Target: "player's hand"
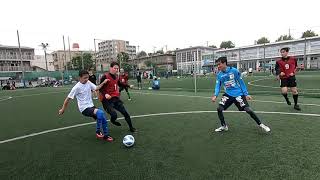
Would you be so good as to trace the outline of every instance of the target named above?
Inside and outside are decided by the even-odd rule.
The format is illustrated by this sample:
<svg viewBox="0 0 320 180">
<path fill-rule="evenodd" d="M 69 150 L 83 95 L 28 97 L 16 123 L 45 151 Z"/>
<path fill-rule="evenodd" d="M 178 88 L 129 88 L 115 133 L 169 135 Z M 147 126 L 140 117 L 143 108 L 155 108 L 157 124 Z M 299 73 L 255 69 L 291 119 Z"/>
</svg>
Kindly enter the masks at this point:
<svg viewBox="0 0 320 180">
<path fill-rule="evenodd" d="M 112 98 L 111 97 L 109 94 L 105 94 L 105 98 L 108 100 Z"/>
<path fill-rule="evenodd" d="M 247 96 L 246 97 L 247 100 L 252 100 L 253 98 L 249 95 Z"/>
<path fill-rule="evenodd" d="M 215 102 L 217 98 L 217 96 L 213 96 L 211 100 L 213 101 L 211 102 Z"/>
<path fill-rule="evenodd" d="M 276 80 L 280 80 L 280 76 L 278 74 L 276 77 Z"/>
<path fill-rule="evenodd" d="M 285 74 L 286 73 L 282 72 L 281 71 L 280 76 L 285 76 Z"/>
<path fill-rule="evenodd" d="M 59 115 L 62 115 L 64 113 L 64 109 L 60 109 L 59 111 Z"/>
<path fill-rule="evenodd" d="M 106 84 L 109 80 L 110 79 L 105 79 L 103 82 L 103 84 Z"/>
<path fill-rule="evenodd" d="M 294 76 L 294 73 L 290 73 L 289 76 Z"/>
</svg>

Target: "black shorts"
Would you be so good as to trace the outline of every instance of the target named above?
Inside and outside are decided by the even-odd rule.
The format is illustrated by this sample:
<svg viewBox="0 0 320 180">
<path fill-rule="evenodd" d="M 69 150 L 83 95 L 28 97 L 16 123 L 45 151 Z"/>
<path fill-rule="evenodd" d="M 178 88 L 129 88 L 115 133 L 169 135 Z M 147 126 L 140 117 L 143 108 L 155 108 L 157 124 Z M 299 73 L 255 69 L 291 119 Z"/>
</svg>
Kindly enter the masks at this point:
<svg viewBox="0 0 320 180">
<path fill-rule="evenodd" d="M 83 111 L 82 112 L 83 115 L 89 117 L 93 117 L 91 118 L 97 119 L 96 115 L 94 114 L 94 110 L 98 108 L 95 107 L 89 107 L 91 108 L 87 108 Z"/>
<path fill-rule="evenodd" d="M 120 84 L 119 89 L 120 92 L 124 90 L 125 89 L 127 93 L 128 91 L 128 89 L 129 85 L 121 85 Z"/>
<path fill-rule="evenodd" d="M 103 99 L 102 104 L 104 108 L 107 112 L 109 114 L 114 113 L 115 111 L 115 109 L 119 111 L 120 108 L 120 112 L 123 108 L 124 110 L 123 102 L 119 99 L 121 98 L 115 97 L 113 97 L 109 100 Z"/>
<path fill-rule="evenodd" d="M 246 107 L 249 107 L 249 105 L 247 101 L 245 96 L 243 96 L 233 97 L 225 93 L 222 97 L 220 103 L 219 101 L 219 105 L 223 107 L 224 110 L 226 110 L 233 104 L 235 104 L 239 110 L 240 111 L 244 111 L 245 106 Z"/>
<path fill-rule="evenodd" d="M 281 79 L 280 82 L 280 87 L 296 87 L 297 85 L 295 76 L 293 76 L 285 79 Z"/>
</svg>

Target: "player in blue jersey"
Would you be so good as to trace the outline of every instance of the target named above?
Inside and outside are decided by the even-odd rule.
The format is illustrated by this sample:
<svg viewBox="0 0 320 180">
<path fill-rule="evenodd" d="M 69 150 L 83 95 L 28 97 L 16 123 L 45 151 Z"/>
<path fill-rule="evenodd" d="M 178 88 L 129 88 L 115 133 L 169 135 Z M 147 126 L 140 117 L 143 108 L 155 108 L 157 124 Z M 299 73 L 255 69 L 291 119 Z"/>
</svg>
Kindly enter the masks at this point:
<svg viewBox="0 0 320 180">
<path fill-rule="evenodd" d="M 248 93 L 246 86 L 243 80 L 242 80 L 240 72 L 236 68 L 227 66 L 227 57 L 221 57 L 216 60 L 216 64 L 218 67 L 219 73 L 217 74 L 216 81 L 215 91 L 211 101 L 215 102 L 219 94 L 221 85 L 223 85 L 225 92 L 222 97 L 217 109 L 219 118 L 221 123 L 221 127 L 215 129 L 216 132 L 227 131 L 228 127 L 224 119 L 223 111 L 225 110 L 233 104 L 235 104 L 240 111 L 246 111 L 265 132 L 269 132 L 270 128 L 263 124 L 262 124 L 260 120 L 254 112 L 249 106 L 247 100 L 251 100 L 252 98 Z"/>
</svg>

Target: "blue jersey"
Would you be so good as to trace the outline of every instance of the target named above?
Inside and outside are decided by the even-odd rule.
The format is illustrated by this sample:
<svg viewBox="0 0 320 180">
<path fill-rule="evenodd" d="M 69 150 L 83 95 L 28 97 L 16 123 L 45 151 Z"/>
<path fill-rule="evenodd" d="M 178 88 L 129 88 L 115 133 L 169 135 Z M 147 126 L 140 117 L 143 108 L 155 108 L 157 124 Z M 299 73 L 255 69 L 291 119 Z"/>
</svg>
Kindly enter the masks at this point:
<svg viewBox="0 0 320 180">
<path fill-rule="evenodd" d="M 154 80 L 153 82 L 153 86 L 160 86 L 160 84 L 159 80 Z"/>
<path fill-rule="evenodd" d="M 247 96 L 248 94 L 247 88 L 242 78 L 241 77 L 240 72 L 235 68 L 231 67 L 227 67 L 225 71 L 220 71 L 217 75 L 217 76 L 214 95 L 217 96 L 219 95 L 221 85 L 223 85 L 225 91 L 229 96 L 236 97 L 244 95 Z"/>
</svg>

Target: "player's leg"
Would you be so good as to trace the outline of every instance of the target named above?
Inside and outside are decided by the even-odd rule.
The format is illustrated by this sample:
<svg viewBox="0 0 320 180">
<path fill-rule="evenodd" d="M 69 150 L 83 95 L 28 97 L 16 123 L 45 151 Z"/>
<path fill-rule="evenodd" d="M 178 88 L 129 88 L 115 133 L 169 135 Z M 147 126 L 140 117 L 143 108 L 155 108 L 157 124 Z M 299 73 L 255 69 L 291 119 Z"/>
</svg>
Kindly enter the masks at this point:
<svg viewBox="0 0 320 180">
<path fill-rule="evenodd" d="M 111 123 L 117 126 L 121 126 L 121 123 L 120 123 L 116 121 L 117 119 L 117 114 L 113 107 L 113 103 L 104 99 L 102 102 L 104 108 L 106 112 L 110 115 L 110 119 Z"/>
<path fill-rule="evenodd" d="M 132 123 L 131 118 L 129 114 L 126 110 L 124 106 L 123 105 L 122 101 L 120 99 L 116 101 L 115 104 L 114 108 L 121 113 L 124 117 L 128 125 L 131 132 L 135 132 L 137 130 L 133 127 Z"/>
<path fill-rule="evenodd" d="M 301 111 L 301 109 L 298 104 L 298 99 L 299 95 L 297 87 L 296 78 L 294 77 L 293 76 L 290 80 L 290 84 L 289 84 L 291 88 L 292 95 L 294 103 L 294 109 L 299 110 L 297 111 Z"/>
<path fill-rule="evenodd" d="M 288 97 L 288 87 L 281 87 L 281 92 L 286 101 L 287 104 L 290 105 L 291 105 L 291 103 Z"/>
<path fill-rule="evenodd" d="M 236 98 L 235 104 L 239 110 L 240 111 L 246 111 L 246 113 L 248 113 L 253 120 L 254 118 L 254 120 L 260 128 L 261 127 L 264 131 L 269 132 L 270 130 L 270 128 L 265 125 L 261 123 L 261 121 L 256 114 L 250 107 L 247 101 L 245 96 L 240 96 Z"/>
<path fill-rule="evenodd" d="M 128 88 L 131 86 L 127 85 L 124 87 L 124 88 L 128 96 L 128 100 L 131 100 L 130 94 Z"/>
<path fill-rule="evenodd" d="M 101 124 L 103 131 L 103 139 L 108 141 L 111 142 L 113 141 L 113 139 L 110 135 L 107 122 L 107 117 L 106 117 L 104 112 L 100 109 L 95 108 L 94 111 L 94 113 L 97 118 L 97 119 Z"/>
<path fill-rule="evenodd" d="M 229 96 L 226 94 L 225 93 L 222 97 L 220 103 L 219 101 L 219 106 L 217 107 L 217 111 L 221 126 L 219 128 L 215 129 L 216 132 L 227 131 L 228 129 L 228 127 L 226 123 L 224 118 L 223 111 L 228 109 L 228 107 L 230 107 L 233 103 L 234 98 L 230 96 Z"/>
</svg>

